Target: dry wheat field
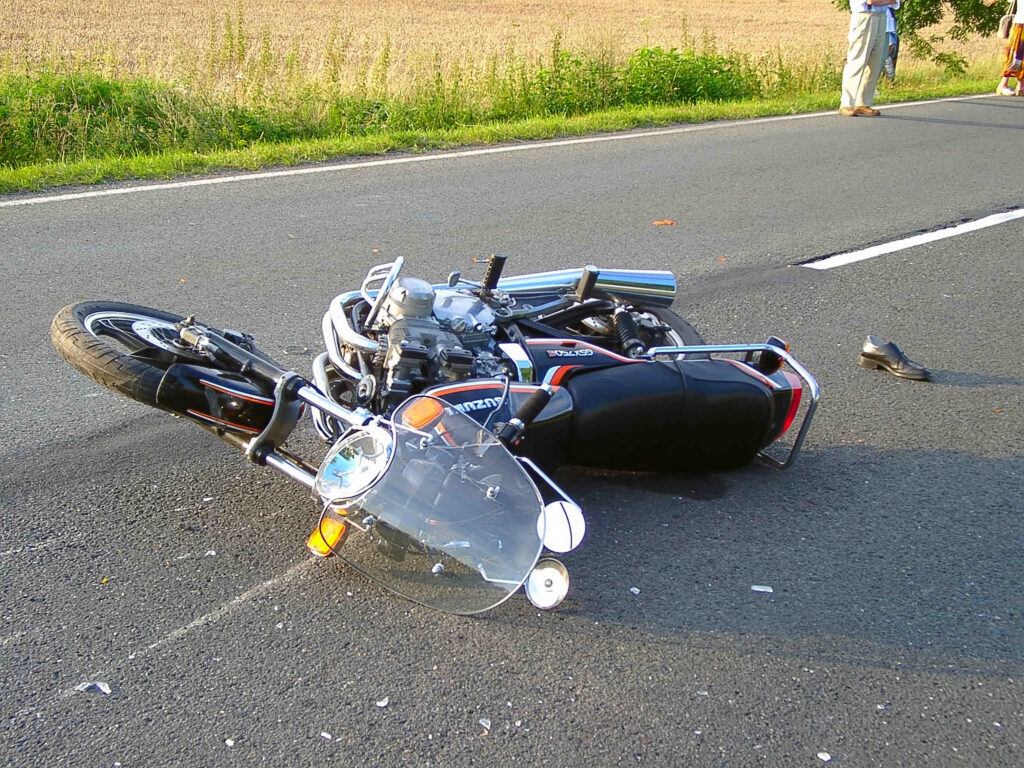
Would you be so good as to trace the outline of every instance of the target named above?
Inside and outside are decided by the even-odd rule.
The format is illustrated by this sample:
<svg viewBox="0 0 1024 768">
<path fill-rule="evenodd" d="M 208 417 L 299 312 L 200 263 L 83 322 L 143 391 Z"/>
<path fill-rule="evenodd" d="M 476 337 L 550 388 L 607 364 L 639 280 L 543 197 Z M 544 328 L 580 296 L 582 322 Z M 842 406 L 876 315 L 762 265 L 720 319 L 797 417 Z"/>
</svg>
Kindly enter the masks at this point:
<svg viewBox="0 0 1024 768">
<path fill-rule="evenodd" d="M 247 58 L 264 55 L 315 78 L 330 56 L 344 55 L 348 67 L 369 69 L 386 48 L 391 85 L 427 62 L 447 68 L 453 63 L 478 67 L 486 58 L 513 55 L 520 59 L 539 60 L 549 55 L 557 35 L 563 49 L 600 52 L 620 61 L 642 46 L 680 47 L 711 41 L 718 50 L 746 53 L 756 57 L 777 52 L 790 60 L 843 56 L 847 16 L 826 0 L 780 0 L 769 15 L 758 0 L 542 0 L 318 0 L 208 0 L 204 1 L 134 0 L 128 3 L 109 0 L 0 0 L 0 64 L 24 68 L 55 61 L 101 62 L 124 73 L 170 77 L 184 75 L 241 28 L 248 39 Z M 987 54 L 992 41 L 978 41 L 978 51 Z"/>
<path fill-rule="evenodd" d="M 211 27 L 220 27 L 227 16 L 242 17 L 249 32 L 258 35 L 267 29 L 277 51 L 298 48 L 302 55 L 313 57 L 322 49 L 332 28 L 349 37 L 352 48 L 379 51 L 388 38 L 398 59 L 437 50 L 448 56 L 502 51 L 510 45 L 526 56 L 546 53 L 556 32 L 561 32 L 566 48 L 592 49 L 607 46 L 629 50 L 644 46 L 678 46 L 684 35 L 695 39 L 707 34 L 723 47 L 754 51 L 779 47 L 786 51 L 841 45 L 847 18 L 826 0 L 780 0 L 778 12 L 766 19 L 763 4 L 750 0 L 720 0 L 712 4 L 698 0 L 375 0 L 322 0 L 316 3 L 281 0 L 178 2 L 163 0 L 133 0 L 130 4 L 113 0 L 1 0 L 0 5 L 0 50 L 28 59 L 42 52 L 97 54 L 112 49 L 118 58 L 164 64 L 208 44 Z"/>
</svg>

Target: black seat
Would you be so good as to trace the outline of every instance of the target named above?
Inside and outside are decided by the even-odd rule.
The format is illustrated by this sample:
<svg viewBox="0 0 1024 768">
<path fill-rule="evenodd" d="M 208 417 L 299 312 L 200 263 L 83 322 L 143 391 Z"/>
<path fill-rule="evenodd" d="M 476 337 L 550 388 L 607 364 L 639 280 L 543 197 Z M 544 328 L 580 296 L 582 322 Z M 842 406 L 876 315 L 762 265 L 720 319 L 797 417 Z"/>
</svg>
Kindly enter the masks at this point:
<svg viewBox="0 0 1024 768">
<path fill-rule="evenodd" d="M 686 471 L 729 468 L 748 463 L 767 442 L 773 414 L 773 398 L 770 388 L 737 365 L 721 358 L 629 364 L 600 370 L 581 369 L 569 379 L 566 386 L 574 401 L 568 463 L 573 464 L 629 470 Z"/>
</svg>

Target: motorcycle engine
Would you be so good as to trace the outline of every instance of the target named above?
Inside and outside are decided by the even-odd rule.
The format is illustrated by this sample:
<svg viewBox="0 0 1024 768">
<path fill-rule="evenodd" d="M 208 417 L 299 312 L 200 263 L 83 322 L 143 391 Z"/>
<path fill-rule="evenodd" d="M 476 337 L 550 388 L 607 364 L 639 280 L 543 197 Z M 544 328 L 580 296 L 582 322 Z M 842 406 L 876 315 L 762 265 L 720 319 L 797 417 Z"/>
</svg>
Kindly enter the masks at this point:
<svg viewBox="0 0 1024 768">
<path fill-rule="evenodd" d="M 381 343 L 386 332 L 387 345 L 381 344 L 376 363 L 380 370 L 384 397 L 393 405 L 428 386 L 469 378 L 491 377 L 509 371 L 508 366 L 495 355 L 494 330 L 494 315 L 490 308 L 475 296 L 453 289 L 436 289 L 429 283 L 416 277 L 401 277 L 391 287 L 374 324 Z"/>
</svg>

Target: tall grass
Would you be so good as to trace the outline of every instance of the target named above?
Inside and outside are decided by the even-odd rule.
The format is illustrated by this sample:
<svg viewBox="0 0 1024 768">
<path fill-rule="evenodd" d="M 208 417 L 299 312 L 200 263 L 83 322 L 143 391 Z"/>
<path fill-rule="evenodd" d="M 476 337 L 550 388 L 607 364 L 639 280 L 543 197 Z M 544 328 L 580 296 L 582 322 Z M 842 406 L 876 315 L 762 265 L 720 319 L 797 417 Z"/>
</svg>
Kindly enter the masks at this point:
<svg viewBox="0 0 1024 768">
<path fill-rule="evenodd" d="M 702 49 L 642 48 L 620 62 L 608 51 L 566 51 L 555 33 L 548 57 L 531 62 L 511 48 L 480 63 L 465 61 L 442 66 L 439 54 L 422 63 L 397 88 L 390 78 L 392 60 L 389 40 L 373 58 L 352 55 L 347 34 L 333 29 L 318 72 L 311 74 L 298 66 L 299 51 L 275 52 L 269 33 L 249 34 L 242 20 L 228 15 L 220 28 L 211 29 L 207 51 L 173 81 L 127 74 L 116 60 L 50 62 L 31 72 L 8 65 L 0 78 L 0 164 L 9 167 L 109 156 L 133 156 L 176 150 L 199 152 L 242 148 L 250 144 L 391 131 L 442 130 L 459 126 L 559 115 L 571 116 L 621 107 L 735 100 L 835 87 L 834 67 L 792 69 L 778 57 L 754 61 L 743 55 L 721 53 L 705 44 Z"/>
<path fill-rule="evenodd" d="M 838 92 L 841 63 L 828 49 L 817 58 L 797 60 L 776 50 L 756 57 L 720 50 L 706 34 L 699 42 L 684 36 L 679 47 L 648 46 L 623 55 L 609 44 L 589 50 L 567 50 L 556 32 L 546 55 L 530 57 L 517 52 L 511 43 L 503 52 L 451 59 L 435 51 L 403 60 L 401 77 L 394 77 L 396 61 L 389 37 L 375 52 L 353 44 L 352 32 L 333 26 L 317 59 L 293 44 L 280 51 L 266 28 L 255 34 L 247 29 L 241 9 L 210 26 L 205 51 L 179 59 L 170 77 L 146 72 L 146 62 L 121 62 L 110 50 L 93 57 L 52 58 L 41 62 L 0 60 L 0 170 L 104 158 L 137 158 L 165 153 L 214 153 L 272 143 L 342 137 L 382 136 L 500 124 L 553 116 L 570 117 L 616 109 L 798 98 Z"/>
</svg>

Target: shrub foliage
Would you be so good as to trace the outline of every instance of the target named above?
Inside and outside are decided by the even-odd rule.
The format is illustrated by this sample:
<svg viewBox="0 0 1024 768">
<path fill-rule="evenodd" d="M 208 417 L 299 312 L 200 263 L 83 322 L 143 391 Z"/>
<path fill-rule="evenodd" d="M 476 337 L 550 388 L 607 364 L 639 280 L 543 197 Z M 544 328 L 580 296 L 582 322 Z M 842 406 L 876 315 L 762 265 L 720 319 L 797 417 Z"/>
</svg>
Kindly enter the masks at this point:
<svg viewBox="0 0 1024 768">
<path fill-rule="evenodd" d="M 276 71 L 268 49 L 230 57 L 239 68 L 231 89 L 200 78 L 174 83 L 145 78 L 101 73 L 99 69 L 50 67 L 34 72 L 10 72 L 0 75 L 0 165 L 10 168 L 43 163 L 152 154 L 170 150 L 202 152 L 242 148 L 254 143 L 334 136 L 438 129 L 556 115 L 575 115 L 633 105 L 665 105 L 750 99 L 791 88 L 793 77 L 781 67 L 753 63 L 742 56 L 707 51 L 643 48 L 619 64 L 604 54 L 589 55 L 563 50 L 556 36 L 550 59 L 531 66 L 521 59 L 489 60 L 483 71 L 463 72 L 456 66 L 444 71 L 436 61 L 432 71 L 401 93 L 393 94 L 387 89 L 388 51 L 384 51 L 356 87 L 340 85 L 336 76 L 308 81 L 287 70 Z"/>
</svg>

